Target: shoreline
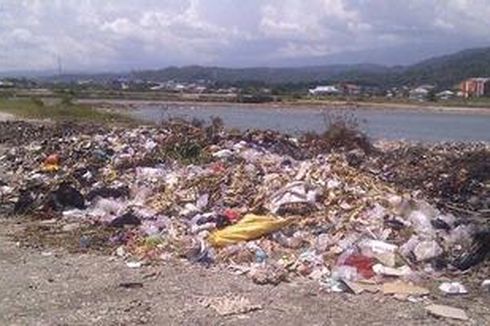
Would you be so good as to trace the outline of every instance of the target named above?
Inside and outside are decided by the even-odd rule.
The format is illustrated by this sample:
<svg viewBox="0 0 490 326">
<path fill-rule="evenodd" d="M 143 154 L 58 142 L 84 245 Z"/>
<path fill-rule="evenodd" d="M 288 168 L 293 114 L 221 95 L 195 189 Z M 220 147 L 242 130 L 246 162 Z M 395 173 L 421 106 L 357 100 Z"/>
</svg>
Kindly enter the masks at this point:
<svg viewBox="0 0 490 326">
<path fill-rule="evenodd" d="M 76 102 L 82 104 L 103 105 L 120 106 L 120 109 L 132 109 L 142 105 L 166 105 L 202 107 L 208 107 L 212 106 L 219 107 L 229 107 L 233 106 L 246 107 L 253 109 L 261 108 L 280 109 L 343 109 L 382 110 L 400 110 L 439 113 L 445 113 L 464 114 L 469 113 L 483 115 L 490 115 L 490 108 L 454 106 L 428 105 L 405 103 L 373 102 L 325 101 L 319 101 L 307 102 L 303 101 L 295 102 L 288 101 L 284 102 L 248 103 L 221 102 L 191 101 L 139 100 L 129 99 L 102 99 L 77 99 Z M 117 109 L 114 106 L 110 109 Z"/>
</svg>

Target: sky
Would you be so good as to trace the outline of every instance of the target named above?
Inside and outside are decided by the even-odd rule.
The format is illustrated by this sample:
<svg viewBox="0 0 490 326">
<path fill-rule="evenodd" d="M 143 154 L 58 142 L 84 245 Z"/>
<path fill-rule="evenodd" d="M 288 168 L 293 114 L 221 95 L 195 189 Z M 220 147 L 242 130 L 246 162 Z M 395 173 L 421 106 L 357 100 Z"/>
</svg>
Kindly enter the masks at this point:
<svg viewBox="0 0 490 326">
<path fill-rule="evenodd" d="M 490 0 L 0 0 L 0 71 L 57 69 L 58 57 L 64 71 L 105 71 L 161 68 L 172 65 L 206 65 L 235 67 L 256 66 L 299 66 L 344 63 L 410 64 L 422 59 L 473 47 L 490 46 Z"/>
</svg>

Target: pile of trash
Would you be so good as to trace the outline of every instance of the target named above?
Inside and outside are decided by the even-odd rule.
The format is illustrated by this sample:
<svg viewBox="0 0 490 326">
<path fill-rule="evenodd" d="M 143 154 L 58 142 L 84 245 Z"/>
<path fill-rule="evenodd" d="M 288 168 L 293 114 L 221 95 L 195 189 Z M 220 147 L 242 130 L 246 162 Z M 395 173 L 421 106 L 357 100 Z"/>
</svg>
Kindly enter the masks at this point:
<svg viewBox="0 0 490 326">
<path fill-rule="evenodd" d="M 237 273 L 245 274 L 258 284 L 274 284 L 300 277 L 316 280 L 331 291 L 358 290 L 362 281 L 364 290 L 373 284 L 385 283 L 386 291 L 406 291 L 408 284 L 428 278 L 471 268 L 486 257 L 489 248 L 474 239 L 486 235 L 480 224 L 436 206 L 414 187 L 399 187 L 389 180 L 385 167 L 374 171 L 383 159 L 382 148 L 369 147 L 372 153 L 366 153 L 365 139 L 360 148 L 343 148 L 341 142 L 322 153 L 311 142 L 269 131 L 227 132 L 215 121 L 209 126 L 173 121 L 158 127 L 70 127 L 62 134 L 54 132 L 58 128 L 38 130 L 39 126 L 21 122 L 10 122 L 6 130 L 38 135 L 19 144 L 13 136 L 0 135 L 4 145 L 0 155 L 0 200 L 4 214 L 31 214 L 48 218 L 57 217 L 67 221 L 107 226 L 120 231 L 110 241 L 115 253 L 131 260 L 130 267 L 137 267 L 146 262 L 181 258 L 208 266 L 217 265 Z"/>
<path fill-rule="evenodd" d="M 490 152 L 488 143 L 443 143 L 445 144 L 407 146 L 405 143 L 384 152 L 377 160 L 372 162 L 382 173 L 383 179 L 406 189 L 419 189 L 435 201 L 438 207 L 443 207 L 463 214 L 469 211 L 479 215 L 490 217 Z"/>
</svg>

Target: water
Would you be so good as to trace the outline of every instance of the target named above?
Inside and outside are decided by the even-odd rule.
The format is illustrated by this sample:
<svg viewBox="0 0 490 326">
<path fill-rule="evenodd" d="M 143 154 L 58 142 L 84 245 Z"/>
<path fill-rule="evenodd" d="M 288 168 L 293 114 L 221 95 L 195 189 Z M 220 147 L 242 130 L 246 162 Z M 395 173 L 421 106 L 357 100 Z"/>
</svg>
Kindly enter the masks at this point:
<svg viewBox="0 0 490 326">
<path fill-rule="evenodd" d="M 229 104 L 231 105 L 141 105 L 129 114 L 144 120 L 157 122 L 170 117 L 177 117 L 190 119 L 195 118 L 208 120 L 213 116 L 222 118 L 227 127 L 243 130 L 250 128 L 271 129 L 292 134 L 297 134 L 308 131 L 323 132 L 328 124 L 325 116 L 353 115 L 360 123 L 360 128 L 374 139 L 380 139 L 420 141 L 490 141 L 490 115 L 482 113 L 443 112 L 401 109 L 365 109 L 351 110 L 308 108 L 249 107 Z"/>
</svg>

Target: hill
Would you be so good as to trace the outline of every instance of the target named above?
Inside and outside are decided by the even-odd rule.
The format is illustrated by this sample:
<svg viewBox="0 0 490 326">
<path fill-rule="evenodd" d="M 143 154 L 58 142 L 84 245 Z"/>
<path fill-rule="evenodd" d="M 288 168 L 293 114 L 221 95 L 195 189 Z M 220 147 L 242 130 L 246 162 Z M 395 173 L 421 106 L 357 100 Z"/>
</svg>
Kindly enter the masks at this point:
<svg viewBox="0 0 490 326">
<path fill-rule="evenodd" d="M 454 54 L 431 58 L 413 65 L 392 67 L 370 64 L 342 65 L 312 66 L 292 68 L 270 68 L 266 67 L 240 68 L 207 67 L 199 66 L 169 67 L 164 69 L 154 70 L 133 71 L 128 73 L 80 74 L 75 74 L 51 77 L 46 80 L 67 82 L 82 79 L 91 79 L 99 81 L 120 78 L 149 80 L 159 82 L 172 80 L 182 82 L 192 82 L 203 80 L 219 84 L 231 84 L 236 85 L 251 83 L 266 85 L 306 85 L 322 83 L 349 82 L 386 88 L 387 87 L 407 85 L 412 86 L 423 84 L 433 84 L 441 88 L 452 87 L 465 78 L 480 76 L 490 76 L 490 48 L 480 48 L 461 51 Z"/>
<path fill-rule="evenodd" d="M 424 83 L 436 84 L 442 87 L 450 87 L 467 78 L 481 76 L 490 76 L 490 48 L 481 48 L 466 50 L 453 54 L 429 59 L 409 67 L 399 75 L 398 83 L 408 82 L 411 84 L 426 84 Z"/>
<path fill-rule="evenodd" d="M 462 51 L 454 54 L 431 58 L 411 66 L 399 67 L 390 67 L 369 64 L 320 66 L 293 68 L 268 68 L 264 67 L 250 68 L 230 68 L 189 66 L 180 68 L 172 67 L 160 70 L 146 71 L 136 71 L 129 74 L 133 78 L 149 79 L 157 81 L 175 80 L 184 81 L 209 80 L 215 82 L 229 83 L 246 82 L 255 82 L 269 84 L 332 82 L 346 81 L 368 85 L 383 86 L 395 86 L 408 85 L 413 86 L 421 84 L 434 84 L 441 88 L 452 87 L 464 79 L 476 76 L 490 76 L 490 48 L 481 48 Z"/>
<path fill-rule="evenodd" d="M 365 73 L 385 73 L 389 71 L 389 68 L 383 66 L 367 64 L 361 64 L 357 65 L 341 65 L 315 66 L 292 68 L 270 68 L 266 67 L 244 68 L 233 68 L 190 66 L 179 68 L 175 67 L 171 67 L 159 70 L 143 71 L 135 71 L 130 74 L 131 78 L 147 79 L 158 81 L 165 81 L 172 80 L 189 82 L 199 80 L 209 80 L 215 82 L 229 83 L 246 82 L 254 82 L 268 84 L 299 83 L 307 83 L 312 82 L 325 81 L 348 74 Z"/>
</svg>

